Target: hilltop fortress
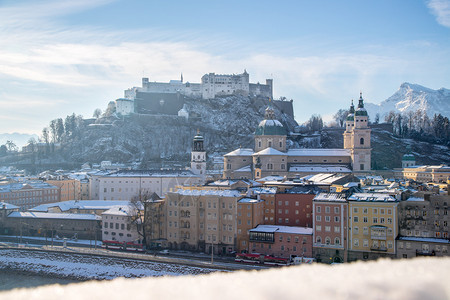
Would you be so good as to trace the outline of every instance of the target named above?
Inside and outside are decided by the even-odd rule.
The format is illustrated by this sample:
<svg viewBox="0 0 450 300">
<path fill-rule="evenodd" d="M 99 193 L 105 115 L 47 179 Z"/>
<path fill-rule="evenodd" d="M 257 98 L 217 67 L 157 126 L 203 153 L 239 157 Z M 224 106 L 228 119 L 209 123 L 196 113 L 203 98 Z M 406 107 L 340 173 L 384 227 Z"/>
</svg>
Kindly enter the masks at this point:
<svg viewBox="0 0 450 300">
<path fill-rule="evenodd" d="M 124 91 L 124 98 L 115 99 L 116 113 L 123 115 L 128 115 L 132 113 L 145 114 L 151 114 L 182 115 L 186 113 L 183 107 L 186 97 L 197 99 L 210 99 L 227 96 L 238 95 L 271 99 L 273 98 L 273 79 L 266 79 L 266 84 L 254 83 L 250 83 L 248 71 L 244 70 L 243 74 L 217 74 L 213 73 L 205 74 L 201 79 L 201 83 L 192 83 L 183 81 L 183 74 L 179 80 L 171 80 L 168 82 L 152 82 L 147 78 L 142 78 L 142 87 L 136 87 L 130 88 Z M 274 105 L 276 105 L 286 113 L 293 116 L 292 101 L 274 101 Z"/>
</svg>

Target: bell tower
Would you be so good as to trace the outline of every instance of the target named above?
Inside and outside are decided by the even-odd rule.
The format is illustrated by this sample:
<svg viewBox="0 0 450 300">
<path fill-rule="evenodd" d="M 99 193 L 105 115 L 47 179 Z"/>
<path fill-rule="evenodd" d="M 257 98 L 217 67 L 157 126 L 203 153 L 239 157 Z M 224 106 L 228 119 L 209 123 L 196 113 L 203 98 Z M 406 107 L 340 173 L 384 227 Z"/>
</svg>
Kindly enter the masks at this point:
<svg viewBox="0 0 450 300">
<path fill-rule="evenodd" d="M 370 171 L 371 167 L 371 130 L 368 125 L 368 114 L 364 106 L 364 102 L 362 97 L 362 93 L 360 93 L 360 97 L 359 99 L 358 106 L 354 114 L 354 124 L 353 128 L 351 132 L 351 152 L 353 171 L 356 172 L 365 172 Z"/>
<path fill-rule="evenodd" d="M 353 103 L 353 101 L 352 99 L 348 115 L 347 116 L 345 123 L 345 131 L 343 135 L 344 135 L 344 149 L 351 149 L 352 147 L 351 138 L 351 134 L 354 128 L 354 117 L 355 111 Z"/>
<path fill-rule="evenodd" d="M 206 177 L 206 152 L 204 149 L 204 139 L 203 137 L 198 130 L 196 135 L 193 140 L 193 144 L 191 154 L 191 171 L 195 174 L 201 176 L 204 180 Z"/>
</svg>

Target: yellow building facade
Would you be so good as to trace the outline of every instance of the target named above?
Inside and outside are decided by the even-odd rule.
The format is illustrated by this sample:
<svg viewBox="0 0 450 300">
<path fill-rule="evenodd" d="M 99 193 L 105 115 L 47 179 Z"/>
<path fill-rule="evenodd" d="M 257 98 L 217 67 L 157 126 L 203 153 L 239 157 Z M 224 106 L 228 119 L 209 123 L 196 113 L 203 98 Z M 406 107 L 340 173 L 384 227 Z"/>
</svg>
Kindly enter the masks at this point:
<svg viewBox="0 0 450 300">
<path fill-rule="evenodd" d="M 398 227 L 397 212 L 398 200 L 386 194 L 376 193 L 356 193 L 348 198 L 348 248 L 349 252 L 348 257 L 349 261 L 360 259 L 376 259 L 380 257 L 395 257 L 395 241 L 398 234 Z"/>
</svg>

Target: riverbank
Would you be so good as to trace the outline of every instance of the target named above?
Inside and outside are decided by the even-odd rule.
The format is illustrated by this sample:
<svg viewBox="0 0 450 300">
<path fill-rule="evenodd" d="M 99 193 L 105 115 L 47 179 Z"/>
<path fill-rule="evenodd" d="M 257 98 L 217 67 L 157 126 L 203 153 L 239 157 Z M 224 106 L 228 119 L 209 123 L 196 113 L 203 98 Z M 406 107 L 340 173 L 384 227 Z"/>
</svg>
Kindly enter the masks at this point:
<svg viewBox="0 0 450 300">
<path fill-rule="evenodd" d="M 110 280 L 118 277 L 133 278 L 165 276 L 193 275 L 206 274 L 213 272 L 222 271 L 218 268 L 210 267 L 198 267 L 169 263 L 137 260 L 129 258 L 124 258 L 59 252 L 35 251 L 27 249 L 9 249 L 5 248 L 0 250 L 0 270 L 7 272 L 14 272 L 18 274 L 28 274 L 81 281 L 88 280 Z"/>
</svg>

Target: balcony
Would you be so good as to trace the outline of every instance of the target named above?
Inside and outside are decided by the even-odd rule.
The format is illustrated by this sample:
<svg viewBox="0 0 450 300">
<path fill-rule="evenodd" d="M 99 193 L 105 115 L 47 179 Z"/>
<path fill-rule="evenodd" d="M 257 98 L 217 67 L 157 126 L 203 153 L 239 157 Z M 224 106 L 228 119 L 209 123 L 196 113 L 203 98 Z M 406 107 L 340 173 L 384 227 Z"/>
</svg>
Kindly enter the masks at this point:
<svg viewBox="0 0 450 300">
<path fill-rule="evenodd" d="M 372 251 L 387 252 L 387 248 L 385 247 L 381 247 L 371 246 L 370 250 L 371 248 L 371 252 Z"/>
</svg>

